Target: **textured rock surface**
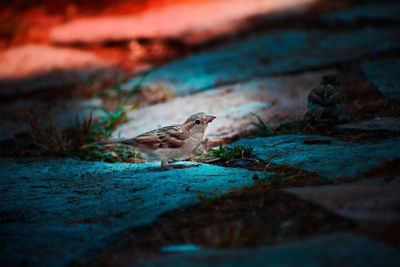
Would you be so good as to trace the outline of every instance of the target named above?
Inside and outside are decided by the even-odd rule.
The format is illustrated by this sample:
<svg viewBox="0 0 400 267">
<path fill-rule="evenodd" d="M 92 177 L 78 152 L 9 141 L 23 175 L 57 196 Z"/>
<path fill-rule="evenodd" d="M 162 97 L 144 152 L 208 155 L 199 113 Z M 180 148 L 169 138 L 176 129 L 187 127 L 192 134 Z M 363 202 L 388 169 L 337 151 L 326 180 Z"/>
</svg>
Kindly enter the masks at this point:
<svg viewBox="0 0 400 267">
<path fill-rule="evenodd" d="M 364 121 L 363 122 L 346 124 L 339 125 L 335 128 L 341 131 L 381 131 L 396 132 L 400 132 L 400 118 L 392 117 L 377 117 L 370 120 Z"/>
<path fill-rule="evenodd" d="M 253 153 L 261 159 L 278 164 L 288 164 L 310 172 L 315 172 L 320 175 L 329 178 L 337 178 L 350 176 L 354 176 L 378 166 L 384 160 L 400 158 L 399 150 L 400 144 L 400 138 L 395 138 L 383 140 L 379 143 L 355 144 L 339 141 L 333 138 L 321 136 L 283 135 L 264 138 L 243 139 L 231 145 L 241 145 L 254 147 Z"/>
<path fill-rule="evenodd" d="M 265 33 L 258 35 L 208 51 L 200 53 L 172 62 L 154 70 L 149 73 L 142 84 L 144 86 L 153 86 L 161 81 L 173 89 L 176 94 L 187 94 L 212 88 L 218 85 L 259 77 L 263 75 L 269 75 L 302 70 L 313 67 L 321 66 L 358 58 L 365 54 L 400 46 L 400 35 L 398 30 L 393 28 L 371 28 L 362 30 L 358 30 L 337 33 L 314 31 L 309 32 L 297 31 L 277 32 L 279 31 Z M 135 77 L 123 85 L 124 88 L 131 88 L 141 81 L 142 77 Z"/>
<path fill-rule="evenodd" d="M 56 126 L 63 128 L 70 126 L 76 126 L 77 120 L 81 122 L 89 117 L 92 111 L 93 118 L 104 115 L 98 109 L 102 101 L 98 99 L 93 99 L 91 100 L 74 100 L 50 103 L 32 100 L 22 100 L 9 104 L 3 104 L 0 108 L 0 140 L 6 140 L 12 138 L 17 134 L 29 131 L 28 124 L 21 120 L 21 116 L 29 114 L 43 119 L 43 123 L 47 123 L 48 119 L 52 119 Z"/>
<path fill-rule="evenodd" d="M 0 176 L 0 211 L 1 225 L 0 230 L 2 251 L 0 261 L 0 266 L 16 266 L 24 262 L 31 266 L 64 266 L 71 260 L 83 255 L 91 247 L 103 245 L 106 238 L 120 230 L 149 223 L 162 213 L 170 210 L 197 203 L 199 193 L 211 194 L 228 192 L 231 188 L 252 184 L 253 172 L 242 169 L 231 169 L 210 165 L 199 164 L 195 166 L 187 162 L 188 168 L 165 171 L 161 171 L 157 163 L 137 164 L 113 164 L 65 159 L 39 160 L 38 158 L 4 159 L 0 160 L 1 171 Z"/>
<path fill-rule="evenodd" d="M 298 75 L 292 75 L 263 79 L 256 79 L 249 82 L 239 83 L 232 86 L 227 86 L 190 96 L 179 97 L 169 102 L 134 110 L 128 114 L 129 121 L 114 132 L 114 136 L 132 137 L 158 127 L 182 123 L 192 114 L 202 111 L 217 116 L 207 130 L 207 136 L 210 141 L 217 142 L 236 137 L 255 128 L 251 123 L 258 121 L 252 113 L 256 114 L 269 123 L 275 125 L 286 120 L 297 119 L 302 116 L 305 110 L 309 89 L 319 83 L 321 76 L 331 72 L 311 72 Z"/>
<path fill-rule="evenodd" d="M 79 82 L 86 82 L 100 74 L 111 71 L 112 65 L 90 53 L 68 48 L 57 48 L 44 45 L 39 45 L 29 44 L 6 50 L 0 54 L 0 95 L 8 95 L 21 93 L 25 93 L 39 89 L 61 87 Z"/>
<path fill-rule="evenodd" d="M 388 97 L 400 102 L 400 85 L 399 81 L 400 73 L 400 58 L 394 58 L 390 59 L 385 59 L 368 62 L 364 63 L 362 67 L 368 78 L 378 89 L 382 94 Z"/>
<path fill-rule="evenodd" d="M 277 267 L 335 266 L 355 266 L 376 267 L 381 266 L 394 267 L 400 265 L 400 257 L 397 249 L 382 243 L 374 241 L 364 237 L 348 233 L 337 233 L 329 235 L 317 237 L 287 244 L 269 247 L 249 249 L 237 249 L 217 251 L 204 251 L 174 256 L 153 260 L 144 261 L 135 266 L 145 267 L 149 266 L 170 267 L 181 267 L 185 266 L 202 267 L 208 266 L 227 267 L 243 267 L 252 266 L 256 267 L 260 266 Z"/>
<path fill-rule="evenodd" d="M 334 12 L 330 14 L 323 16 L 323 19 L 330 21 L 354 22 L 355 21 L 365 19 L 370 19 L 389 20 L 400 21 L 400 3 L 391 2 L 393 3 L 387 2 L 381 2 L 379 3 L 372 3 Z"/>
<path fill-rule="evenodd" d="M 91 18 L 79 19 L 56 27 L 51 31 L 50 36 L 51 40 L 56 43 L 93 42 L 101 42 L 113 40 L 122 40 L 140 38 L 160 38 L 164 37 L 181 38 L 186 39 L 190 42 L 198 42 L 225 33 L 234 31 L 241 27 L 241 22 L 247 17 L 295 8 L 299 6 L 314 2 L 316 0 L 292 0 L 270 1 L 248 0 L 221 0 L 217 1 L 182 1 L 152 9 L 132 16 Z M 173 20 L 173 24 L 168 22 Z"/>
<path fill-rule="evenodd" d="M 284 190 L 304 199 L 322 206 L 334 213 L 362 222 L 373 223 L 390 223 L 400 218 L 398 211 L 400 204 L 400 175 L 397 179 L 386 181 L 382 179 L 364 181 L 348 184 L 311 187 L 290 188 Z"/>
</svg>

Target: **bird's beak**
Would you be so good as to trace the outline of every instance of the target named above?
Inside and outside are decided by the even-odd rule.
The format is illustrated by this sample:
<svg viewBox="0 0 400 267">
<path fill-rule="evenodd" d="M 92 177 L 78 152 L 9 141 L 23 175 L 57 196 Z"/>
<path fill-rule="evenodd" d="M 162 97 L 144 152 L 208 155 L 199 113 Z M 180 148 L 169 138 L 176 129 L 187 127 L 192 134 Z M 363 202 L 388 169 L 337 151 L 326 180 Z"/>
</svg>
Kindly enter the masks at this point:
<svg viewBox="0 0 400 267">
<path fill-rule="evenodd" d="M 205 123 L 207 124 L 213 121 L 216 117 L 211 115 L 206 115 Z"/>
</svg>

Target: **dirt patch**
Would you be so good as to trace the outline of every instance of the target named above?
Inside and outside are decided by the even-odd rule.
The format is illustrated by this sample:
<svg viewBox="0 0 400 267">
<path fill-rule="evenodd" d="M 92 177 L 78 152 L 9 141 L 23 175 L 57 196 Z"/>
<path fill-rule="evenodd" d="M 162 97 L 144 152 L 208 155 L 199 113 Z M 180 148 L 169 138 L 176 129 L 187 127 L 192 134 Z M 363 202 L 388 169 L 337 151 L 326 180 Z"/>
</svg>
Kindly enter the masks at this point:
<svg viewBox="0 0 400 267">
<path fill-rule="evenodd" d="M 96 254 L 89 263 L 94 266 L 122 266 L 133 263 L 140 259 L 161 256 L 160 247 L 173 244 L 195 244 L 207 248 L 221 248 L 252 247 L 275 244 L 292 240 L 296 240 L 309 236 L 342 230 L 350 230 L 355 228 L 356 224 L 351 221 L 335 216 L 316 206 L 285 193 L 272 189 L 262 182 L 253 186 L 234 191 L 227 195 L 214 199 L 203 198 L 200 205 L 169 213 L 162 216 L 149 226 L 134 229 L 121 233 L 115 242 L 111 243 L 106 250 Z"/>
<path fill-rule="evenodd" d="M 236 168 L 244 168 L 255 171 L 261 171 L 266 172 L 273 173 L 273 176 L 269 177 L 264 183 L 272 188 L 290 187 L 307 186 L 313 186 L 331 184 L 335 182 L 319 176 L 318 174 L 301 170 L 289 165 L 278 165 L 266 162 L 259 159 L 253 158 L 248 159 L 220 160 L 214 161 L 209 163 L 225 167 Z M 258 175 L 254 175 L 252 180 L 259 180 L 263 178 Z"/>
<path fill-rule="evenodd" d="M 369 225 L 361 227 L 358 231 L 360 233 L 380 240 L 391 245 L 398 246 L 400 246 L 400 220 L 398 220 L 384 227 L 382 227 L 374 225 Z M 399 206 L 399 210 L 400 212 L 400 208 Z"/>
<path fill-rule="evenodd" d="M 19 209 L 11 211 L 3 210 L 0 211 L 0 223 L 2 224 L 13 223 L 18 222 L 18 223 L 26 221 L 26 216 L 28 213 L 28 211 Z"/>
</svg>

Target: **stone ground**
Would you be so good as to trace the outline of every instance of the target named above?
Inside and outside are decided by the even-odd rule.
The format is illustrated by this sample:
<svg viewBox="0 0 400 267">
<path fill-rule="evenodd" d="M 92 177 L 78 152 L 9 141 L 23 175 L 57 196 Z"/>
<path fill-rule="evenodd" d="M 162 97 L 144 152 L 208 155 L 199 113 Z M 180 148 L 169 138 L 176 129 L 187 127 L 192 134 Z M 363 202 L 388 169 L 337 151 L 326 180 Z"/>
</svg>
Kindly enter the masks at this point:
<svg viewBox="0 0 400 267">
<path fill-rule="evenodd" d="M 399 2 L 395 1 L 278 1 L 164 1 L 159 6 L 155 0 L 134 4 L 121 0 L 110 6 L 103 1 L 83 4 L 79 1 L 61 7 L 39 0 L 36 7 L 21 3 L 5 4 L 0 13 L 8 21 L 0 26 L 0 191 L 0 266 L 365 266 L 400 266 L 400 91 L 398 79 L 400 72 Z M 175 164 L 175 169 L 162 171 L 155 162 L 140 162 L 130 150 L 81 148 L 100 136 L 131 137 L 157 127 L 182 123 L 186 117 L 201 110 L 218 117 L 207 130 L 202 152 L 209 155 Z M 307 106 L 307 93 L 327 74 L 339 75 L 346 94 L 346 110 L 349 120 L 341 123 L 327 121 L 307 125 L 302 119 Z M 240 146 L 253 150 L 236 156 L 215 156 L 218 144 L 234 149 Z M 90 135 L 85 124 L 97 131 Z M 259 126 L 263 120 L 269 127 Z"/>
</svg>

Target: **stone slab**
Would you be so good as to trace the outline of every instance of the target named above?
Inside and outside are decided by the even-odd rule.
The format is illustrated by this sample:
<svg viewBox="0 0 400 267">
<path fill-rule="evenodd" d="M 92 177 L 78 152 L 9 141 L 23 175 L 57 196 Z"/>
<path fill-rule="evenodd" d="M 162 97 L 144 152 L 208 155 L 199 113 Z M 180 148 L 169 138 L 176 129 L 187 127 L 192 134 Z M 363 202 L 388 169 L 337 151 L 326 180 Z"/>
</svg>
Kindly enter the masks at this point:
<svg viewBox="0 0 400 267">
<path fill-rule="evenodd" d="M 257 78 L 264 75 L 273 75 L 304 70 L 356 59 L 368 54 L 400 46 L 400 37 L 399 30 L 395 28 L 368 28 L 361 30 L 357 30 L 337 32 L 309 31 L 276 31 L 263 33 L 206 51 L 177 60 L 158 68 L 151 70 L 142 82 L 142 76 L 136 76 L 121 86 L 128 89 L 140 83 L 143 87 L 156 85 L 162 83 L 171 88 L 178 95 L 189 94 L 213 88 L 219 85 Z"/>
<path fill-rule="evenodd" d="M 254 182 L 252 178 L 255 173 L 244 169 L 232 169 L 204 164 L 187 163 L 188 168 L 162 171 L 157 163 L 132 164 L 120 163 L 114 164 L 99 162 L 92 162 L 73 159 L 4 158 L 0 160 L 0 229 L 2 253 L 0 255 L 0 266 L 16 266 L 24 263 L 30 266 L 65 266 L 72 260 L 77 260 L 90 249 L 106 244 L 107 238 L 119 231 L 132 227 L 149 224 L 161 213 L 198 203 L 200 193 L 211 195 L 224 193 L 233 188 L 250 185 Z"/>
<path fill-rule="evenodd" d="M 400 58 L 391 58 L 387 59 L 383 59 L 374 61 L 366 62 L 362 64 L 362 68 L 366 74 L 367 78 L 373 83 L 382 94 L 388 97 L 400 102 L 400 85 L 399 81 L 400 73 Z"/>
<path fill-rule="evenodd" d="M 310 72 L 297 75 L 290 75 L 271 78 L 258 79 L 229 86 L 223 86 L 216 89 L 193 95 L 178 97 L 169 102 L 137 109 L 128 113 L 128 122 L 118 127 L 114 133 L 115 138 L 119 136 L 129 138 L 150 130 L 163 126 L 173 125 L 182 123 L 192 114 L 203 111 L 217 117 L 208 127 L 206 135 L 209 141 L 219 143 L 233 139 L 243 134 L 247 134 L 255 128 L 252 122 L 257 122 L 257 118 L 252 113 L 256 114 L 262 119 L 272 125 L 276 125 L 288 120 L 300 119 L 304 114 L 309 90 L 320 82 L 321 77 L 328 73 L 335 73 L 331 70 L 322 72 Z"/>
<path fill-rule="evenodd" d="M 230 145 L 234 146 L 237 145 L 252 146 L 254 155 L 264 160 L 277 164 L 287 164 L 310 172 L 314 172 L 324 177 L 335 179 L 343 177 L 352 177 L 368 171 L 378 166 L 384 160 L 396 159 L 400 158 L 400 138 L 392 138 L 383 140 L 378 143 L 352 144 L 334 139 L 329 137 L 312 135 L 281 135 L 271 137 L 248 139 L 242 139 Z"/>
<path fill-rule="evenodd" d="M 301 187 L 284 189 L 286 191 L 306 200 L 322 206 L 328 210 L 339 215 L 350 218 L 362 223 L 369 223 L 386 224 L 394 221 L 400 219 L 400 215 L 398 209 L 400 206 L 400 175 L 398 178 L 388 181 L 381 179 L 376 179 L 357 182 L 349 184 L 337 185 L 331 185 L 312 187 Z"/>
<path fill-rule="evenodd" d="M 187 253 L 151 260 L 145 260 L 133 266 L 148 267 L 152 266 L 165 267 L 181 267 L 185 266 L 200 267 L 212 266 L 219 267 L 245 267 L 249 266 L 258 267 L 285 267 L 336 266 L 347 267 L 354 266 L 377 267 L 381 266 L 394 267 L 400 264 L 399 250 L 385 244 L 369 239 L 365 237 L 349 233 L 336 233 L 329 235 L 316 237 L 296 242 L 269 247 L 216 250 L 203 251 L 192 253 Z"/>
</svg>

